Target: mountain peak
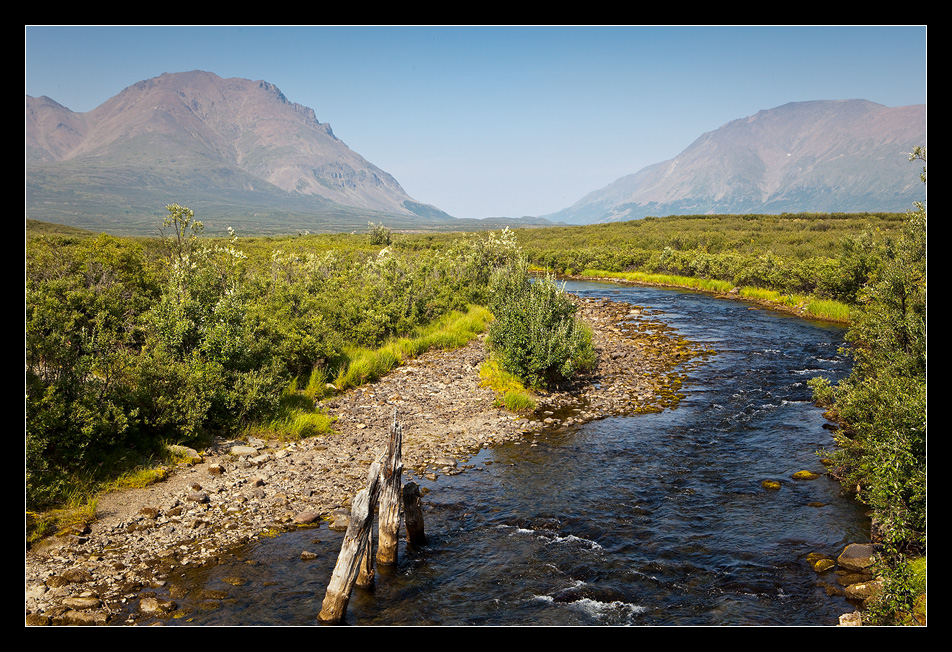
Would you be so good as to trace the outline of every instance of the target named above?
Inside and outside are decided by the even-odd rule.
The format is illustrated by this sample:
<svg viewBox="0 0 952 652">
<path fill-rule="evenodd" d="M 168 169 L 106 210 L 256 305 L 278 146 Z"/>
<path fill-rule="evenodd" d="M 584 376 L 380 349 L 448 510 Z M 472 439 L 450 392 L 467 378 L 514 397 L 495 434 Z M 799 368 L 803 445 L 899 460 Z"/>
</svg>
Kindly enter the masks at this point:
<svg viewBox="0 0 952 652">
<path fill-rule="evenodd" d="M 131 85 L 88 113 L 74 113 L 51 100 L 26 97 L 26 175 L 49 180 L 44 191 L 28 183 L 28 196 L 37 199 L 52 191 L 54 178 L 69 187 L 71 178 L 82 178 L 86 193 L 105 192 L 123 203 L 149 189 L 148 197 L 164 194 L 163 206 L 184 194 L 239 193 L 266 207 L 288 201 L 304 207 L 309 197 L 325 210 L 331 205 L 410 216 L 422 208 L 429 214 L 440 212 L 412 200 L 393 177 L 348 148 L 333 133 L 329 125 L 319 121 L 313 109 L 290 101 L 277 86 L 267 81 L 220 77 L 210 72 L 197 70 L 183 73 L 166 73 Z M 126 189 L 117 184 L 117 175 L 128 181 Z"/>
<path fill-rule="evenodd" d="M 703 134 L 673 159 L 649 166 L 591 193 L 572 206 L 545 218 L 574 224 L 636 219 L 650 215 L 734 213 L 830 212 L 900 212 L 910 209 L 922 194 L 917 171 L 908 165 L 907 154 L 917 145 L 926 145 L 926 105 L 916 105 L 891 108 L 862 99 L 792 102 L 728 122 L 716 130 Z"/>
</svg>

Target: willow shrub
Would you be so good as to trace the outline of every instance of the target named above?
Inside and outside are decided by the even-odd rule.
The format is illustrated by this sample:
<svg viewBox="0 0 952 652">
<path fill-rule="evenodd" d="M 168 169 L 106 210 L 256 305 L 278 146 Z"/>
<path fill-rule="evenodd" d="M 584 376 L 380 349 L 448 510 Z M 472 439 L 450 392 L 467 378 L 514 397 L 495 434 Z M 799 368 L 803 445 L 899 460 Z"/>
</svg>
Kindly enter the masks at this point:
<svg viewBox="0 0 952 652">
<path fill-rule="evenodd" d="M 494 356 L 502 368 L 518 377 L 529 387 L 544 388 L 572 378 L 578 372 L 592 367 L 596 361 L 590 328 L 575 317 L 576 305 L 550 275 L 532 280 L 528 271 L 528 263 L 523 260 L 501 270 L 494 276 L 490 288 L 490 308 L 495 318 L 488 330 L 488 342 Z"/>
<path fill-rule="evenodd" d="M 860 304 L 847 336 L 855 362 L 850 376 L 833 388 L 823 381 L 813 381 L 815 396 L 832 403 L 841 420 L 848 424 L 833 455 L 850 487 L 859 487 L 859 498 L 872 507 L 887 549 L 897 551 L 907 547 L 924 548 L 926 509 L 926 410 L 927 404 L 925 323 L 926 315 L 926 216 L 924 209 L 911 215 L 901 235 L 887 243 L 873 274 L 860 293 Z"/>
</svg>

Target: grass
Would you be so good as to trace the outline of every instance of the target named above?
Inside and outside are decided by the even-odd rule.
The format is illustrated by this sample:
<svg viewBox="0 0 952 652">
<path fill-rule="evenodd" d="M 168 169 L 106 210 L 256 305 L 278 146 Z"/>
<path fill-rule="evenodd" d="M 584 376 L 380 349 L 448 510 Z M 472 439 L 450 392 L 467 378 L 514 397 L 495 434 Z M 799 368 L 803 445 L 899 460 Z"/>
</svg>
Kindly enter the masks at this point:
<svg viewBox="0 0 952 652">
<path fill-rule="evenodd" d="M 76 498 L 70 500 L 61 508 L 40 512 L 26 512 L 26 544 L 28 548 L 45 538 L 60 533 L 64 533 L 74 528 L 84 526 L 94 520 L 97 506 L 97 499 L 78 495 Z"/>
<path fill-rule="evenodd" d="M 611 272 L 602 270 L 586 269 L 579 274 L 583 276 L 605 278 L 616 278 L 630 282 L 677 287 L 713 292 L 728 292 L 733 288 L 733 284 L 727 281 L 704 279 L 679 275 L 638 272 Z"/>
<path fill-rule="evenodd" d="M 497 395 L 496 405 L 504 407 L 511 412 L 523 412 L 535 410 L 536 402 L 531 393 L 516 376 L 502 369 L 496 361 L 490 359 L 482 364 L 480 371 L 481 385 L 492 389 Z"/>
<path fill-rule="evenodd" d="M 806 316 L 821 320 L 842 323 L 849 323 L 850 317 L 850 307 L 841 302 L 802 295 L 790 294 L 784 294 L 777 291 L 758 288 L 743 287 L 740 291 L 741 298 L 763 301 L 781 306 L 799 308 Z"/>
<path fill-rule="evenodd" d="M 786 294 L 774 290 L 746 286 L 739 288 L 739 297 L 743 299 L 768 303 L 781 308 L 796 308 L 805 316 L 814 319 L 845 324 L 850 322 L 850 309 L 848 305 L 841 302 L 802 295 Z M 735 285 L 728 281 L 705 279 L 677 275 L 659 274 L 640 272 L 614 272 L 592 269 L 585 269 L 579 275 L 584 277 L 618 279 L 628 282 L 688 289 L 706 292 L 725 293 L 732 291 Z"/>
<path fill-rule="evenodd" d="M 475 337 L 485 331 L 493 317 L 488 310 L 479 306 L 471 306 L 466 313 L 454 311 L 432 324 L 418 330 L 411 335 L 393 340 L 378 349 L 352 347 L 346 350 L 339 372 L 332 383 L 338 391 L 375 381 L 404 362 L 431 350 L 451 350 L 463 346 Z"/>
<path fill-rule="evenodd" d="M 917 622 L 925 623 L 927 619 L 927 559 L 924 555 L 923 557 L 910 561 L 910 569 L 912 573 L 913 588 L 917 596 L 915 603 L 914 614 Z"/>
<path fill-rule="evenodd" d="M 449 350 L 463 346 L 486 329 L 493 315 L 481 306 L 470 306 L 466 312 L 455 311 L 405 337 L 395 339 L 378 348 L 349 347 L 345 351 L 335 376 L 325 367 L 314 368 L 303 387 L 299 387 L 300 379 L 295 379 L 281 395 L 278 415 L 270 422 L 249 427 L 246 433 L 292 441 L 331 432 L 334 419 L 319 407 L 320 400 L 333 393 L 375 381 L 406 361 L 432 350 Z"/>
<path fill-rule="evenodd" d="M 831 300 L 815 299 L 810 299 L 806 304 L 805 309 L 807 313 L 819 319 L 847 324 L 851 321 L 851 310 L 849 306 L 841 302 Z"/>
<path fill-rule="evenodd" d="M 96 498 L 77 505 L 70 504 L 64 507 L 43 512 L 26 512 L 26 544 L 28 548 L 48 537 L 60 533 L 64 533 L 75 527 L 84 525 L 92 521 L 96 515 Z"/>
<path fill-rule="evenodd" d="M 317 408 L 317 402 L 327 394 L 327 371 L 322 368 L 314 368 L 303 388 L 298 387 L 299 379 L 295 378 L 280 396 L 277 415 L 267 423 L 250 425 L 244 429 L 244 436 L 254 435 L 286 441 L 294 441 L 331 432 L 334 419 L 324 411 Z"/>
<path fill-rule="evenodd" d="M 48 536 L 69 531 L 95 519 L 99 495 L 125 489 L 144 488 L 165 480 L 169 474 L 169 466 L 189 460 L 186 456 L 167 448 L 160 459 L 145 461 L 136 466 L 120 470 L 126 463 L 123 456 L 112 460 L 104 467 L 116 469 L 113 474 L 100 472 L 100 477 L 95 477 L 91 474 L 76 474 L 68 478 L 69 494 L 59 507 L 41 512 L 26 512 L 26 541 L 28 547 Z M 108 480 L 103 480 L 102 476 L 115 476 Z"/>
<path fill-rule="evenodd" d="M 106 492 L 132 488 L 143 488 L 165 480 L 169 474 L 168 470 L 160 466 L 155 467 L 145 468 L 138 469 L 124 473 L 106 486 L 105 490 Z"/>
<path fill-rule="evenodd" d="M 268 433 L 277 435 L 279 439 L 286 441 L 294 441 L 331 432 L 332 426 L 335 419 L 321 410 L 310 407 L 297 407 L 282 411 L 280 416 L 269 423 L 267 429 Z"/>
</svg>

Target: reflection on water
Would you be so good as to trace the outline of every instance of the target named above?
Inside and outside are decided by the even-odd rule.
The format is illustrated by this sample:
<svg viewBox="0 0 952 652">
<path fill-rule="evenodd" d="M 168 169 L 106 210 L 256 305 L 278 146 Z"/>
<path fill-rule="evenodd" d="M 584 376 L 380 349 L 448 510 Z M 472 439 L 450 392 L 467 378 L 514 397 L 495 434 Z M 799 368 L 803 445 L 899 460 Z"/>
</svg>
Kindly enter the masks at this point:
<svg viewBox="0 0 952 652">
<path fill-rule="evenodd" d="M 571 282 L 568 291 L 626 301 L 660 311 L 655 315 L 692 340 L 712 347 L 718 354 L 688 372 L 684 399 L 676 410 L 599 421 L 544 433 L 479 454 L 474 471 L 434 482 L 413 478 L 431 491 L 425 498 L 428 546 L 403 550 L 397 567 L 379 570 L 373 590 L 356 591 L 347 612 L 348 625 L 830 625 L 851 608 L 843 599 L 827 596 L 804 559 L 809 552 L 837 553 L 849 541 L 867 540 L 869 525 L 859 506 L 843 496 L 838 485 L 826 478 L 804 483 L 789 479 L 799 469 L 823 470 L 814 452 L 832 443 L 819 410 L 812 405 L 806 381 L 819 373 L 835 379 L 847 372 L 839 352 L 844 331 L 693 293 Z M 190 613 L 166 624 L 239 625 L 314 625 L 343 535 L 319 528 L 294 532 L 250 546 L 237 561 L 188 575 L 189 597 L 179 601 Z M 765 491 L 760 484 L 767 479 L 780 481 L 780 491 Z M 315 559 L 302 560 L 303 550 L 317 554 Z"/>
</svg>

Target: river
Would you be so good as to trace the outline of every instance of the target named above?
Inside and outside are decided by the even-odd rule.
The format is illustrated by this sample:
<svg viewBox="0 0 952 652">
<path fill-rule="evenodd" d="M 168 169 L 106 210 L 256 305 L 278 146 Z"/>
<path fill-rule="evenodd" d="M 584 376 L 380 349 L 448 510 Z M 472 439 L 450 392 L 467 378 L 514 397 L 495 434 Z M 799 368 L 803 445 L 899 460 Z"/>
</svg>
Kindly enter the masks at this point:
<svg viewBox="0 0 952 652">
<path fill-rule="evenodd" d="M 751 625 L 835 625 L 839 615 L 854 610 L 843 598 L 828 596 L 804 557 L 813 551 L 836 555 L 848 542 L 868 540 L 869 523 L 861 507 L 844 495 L 834 480 L 795 481 L 790 476 L 800 470 L 824 471 L 815 451 L 833 445 L 820 410 L 812 404 L 806 381 L 817 374 L 839 380 L 849 369 L 839 350 L 845 330 L 697 293 L 595 283 L 568 282 L 567 291 L 628 302 L 649 310 L 688 339 L 714 349 L 716 354 L 688 371 L 680 406 L 657 413 L 606 419 L 540 433 L 528 439 L 483 451 L 471 461 L 477 469 L 433 482 L 412 478 L 430 491 L 424 498 L 428 546 L 402 550 L 398 566 L 378 571 L 374 589 L 354 592 L 345 622 L 351 625 L 657 625 L 680 626 Z M 254 542 L 235 563 L 194 571 L 189 582 L 197 589 L 228 589 L 228 597 L 206 610 L 198 603 L 186 617 L 166 621 L 166 625 L 314 625 L 343 535 L 321 527 Z M 765 490 L 760 484 L 769 479 L 780 481 L 780 490 Z M 316 559 L 302 562 L 303 550 L 316 553 Z"/>
</svg>

